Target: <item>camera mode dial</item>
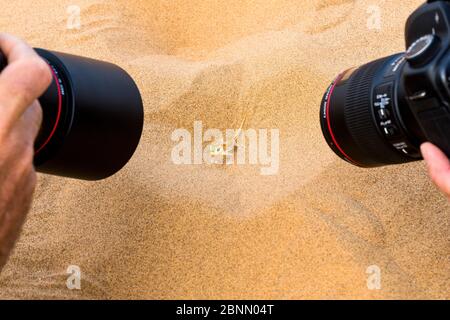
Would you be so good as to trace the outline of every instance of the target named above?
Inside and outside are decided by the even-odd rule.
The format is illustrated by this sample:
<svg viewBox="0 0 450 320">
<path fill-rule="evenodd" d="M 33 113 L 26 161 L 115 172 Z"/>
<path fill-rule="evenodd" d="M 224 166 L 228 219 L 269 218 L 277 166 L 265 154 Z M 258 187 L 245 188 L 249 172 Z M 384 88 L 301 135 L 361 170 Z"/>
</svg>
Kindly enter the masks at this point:
<svg viewBox="0 0 450 320">
<path fill-rule="evenodd" d="M 431 34 L 421 37 L 411 44 L 406 52 L 405 57 L 408 62 L 413 66 L 416 66 L 425 63 L 434 57 L 437 52 L 439 48 L 439 41 L 438 36 Z"/>
</svg>

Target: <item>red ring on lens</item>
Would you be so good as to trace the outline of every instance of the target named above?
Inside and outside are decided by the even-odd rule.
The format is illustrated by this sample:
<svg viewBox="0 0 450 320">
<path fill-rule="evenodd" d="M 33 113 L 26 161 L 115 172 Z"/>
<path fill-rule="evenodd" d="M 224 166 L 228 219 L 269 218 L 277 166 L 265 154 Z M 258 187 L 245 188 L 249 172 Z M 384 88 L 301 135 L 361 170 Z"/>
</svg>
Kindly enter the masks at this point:
<svg viewBox="0 0 450 320">
<path fill-rule="evenodd" d="M 62 94 L 61 85 L 55 71 L 51 65 L 49 65 L 51 72 L 56 84 L 58 97 L 58 110 L 56 120 L 52 130 L 49 136 L 45 142 L 39 147 L 35 153 L 35 155 L 36 155 L 46 147 L 49 143 L 55 134 L 59 124 L 61 116 L 62 110 Z"/>
<path fill-rule="evenodd" d="M 339 82 L 344 76 L 346 72 L 343 72 L 336 78 L 330 89 L 329 95 L 326 106 L 326 114 L 328 130 L 330 134 L 330 136 L 334 144 L 338 150 L 339 150 L 346 160 L 353 164 L 359 166 L 363 166 L 357 162 L 350 157 L 346 153 L 343 149 L 339 144 L 333 132 L 329 115 L 330 108 L 332 96 L 335 88 Z"/>
</svg>

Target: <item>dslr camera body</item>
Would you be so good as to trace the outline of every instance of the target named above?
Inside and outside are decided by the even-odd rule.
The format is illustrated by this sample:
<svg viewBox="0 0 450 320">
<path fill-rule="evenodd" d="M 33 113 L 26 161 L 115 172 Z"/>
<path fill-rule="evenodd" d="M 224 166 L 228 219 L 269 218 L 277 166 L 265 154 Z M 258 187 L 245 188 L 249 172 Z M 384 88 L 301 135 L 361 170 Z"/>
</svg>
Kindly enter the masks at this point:
<svg viewBox="0 0 450 320">
<path fill-rule="evenodd" d="M 450 157 L 450 1 L 436 1 L 430 0 L 415 11 L 407 20 L 405 34 L 407 51 L 377 60 L 360 67 L 348 70 L 340 74 L 327 90 L 322 101 L 320 118 L 322 130 L 325 138 L 332 150 L 343 159 L 355 165 L 366 168 L 405 163 L 422 159 L 419 146 L 426 141 L 434 143 Z"/>
</svg>

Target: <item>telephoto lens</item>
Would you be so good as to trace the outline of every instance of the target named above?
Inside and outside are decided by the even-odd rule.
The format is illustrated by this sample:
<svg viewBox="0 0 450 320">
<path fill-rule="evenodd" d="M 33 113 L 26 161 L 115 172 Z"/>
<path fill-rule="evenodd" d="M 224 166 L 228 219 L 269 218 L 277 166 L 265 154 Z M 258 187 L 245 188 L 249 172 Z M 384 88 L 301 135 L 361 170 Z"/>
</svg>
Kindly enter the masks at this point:
<svg viewBox="0 0 450 320">
<path fill-rule="evenodd" d="M 34 50 L 47 62 L 53 75 L 53 80 L 49 88 L 39 99 L 43 112 L 43 122 L 35 144 L 35 153 L 34 164 L 38 172 L 85 180 L 100 180 L 111 176 L 124 167 L 131 158 L 139 143 L 143 128 L 144 116 L 142 100 L 138 87 L 130 76 L 121 68 L 113 64 L 77 56 L 40 49 Z M 0 54 L 0 72 L 2 58 Z M 3 67 L 7 64 L 4 60 Z"/>
<path fill-rule="evenodd" d="M 355 165 L 368 168 L 394 164 L 399 164 L 422 159 L 419 150 L 420 143 L 423 139 L 417 123 L 403 97 L 403 90 L 400 79 L 401 71 L 404 66 L 405 61 L 402 54 L 392 56 L 377 60 L 360 67 L 348 70 L 339 75 L 325 93 L 321 106 L 321 125 L 324 136 L 331 149 L 341 158 Z"/>
</svg>

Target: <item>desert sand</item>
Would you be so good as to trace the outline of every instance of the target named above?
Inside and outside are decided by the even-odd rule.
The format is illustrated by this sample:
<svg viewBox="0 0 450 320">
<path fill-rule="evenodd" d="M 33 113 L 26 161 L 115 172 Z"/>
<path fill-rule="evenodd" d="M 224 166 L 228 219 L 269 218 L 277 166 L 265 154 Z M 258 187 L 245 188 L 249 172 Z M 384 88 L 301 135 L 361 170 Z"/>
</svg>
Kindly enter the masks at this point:
<svg viewBox="0 0 450 320">
<path fill-rule="evenodd" d="M 281 299 L 316 298 L 450 298 L 450 205 L 428 179 L 423 163 L 366 170 L 354 167 L 336 158 L 323 140 L 318 119 L 320 101 L 323 93 L 336 74 L 344 69 L 404 50 L 404 22 L 411 12 L 424 1 L 342 0 L 163 0 L 3 1 L 0 16 L 0 29 L 20 36 L 35 46 L 111 61 L 123 67 L 133 76 L 141 89 L 145 104 L 145 130 L 138 152 L 124 170 L 110 179 L 94 183 L 40 175 L 34 203 L 20 240 L 0 279 L 0 298 L 125 299 L 129 298 L 148 299 L 274 298 Z M 280 170 L 278 175 L 261 177 L 258 166 L 174 165 L 170 158 L 172 146 L 171 133 L 178 128 L 191 129 L 195 120 L 202 120 L 205 127 L 225 129 L 238 127 L 246 117 L 245 128 L 276 128 L 280 130 Z M 68 290 L 66 285 L 68 265 L 78 265 L 82 271 L 82 290 Z M 368 290 L 366 269 L 373 265 L 379 266 L 381 272 L 381 290 Z M 81 7 L 81 29 L 67 30 L 68 7 L 75 4 Z M 381 15 L 380 29 L 368 26 L 378 8 Z"/>
</svg>

